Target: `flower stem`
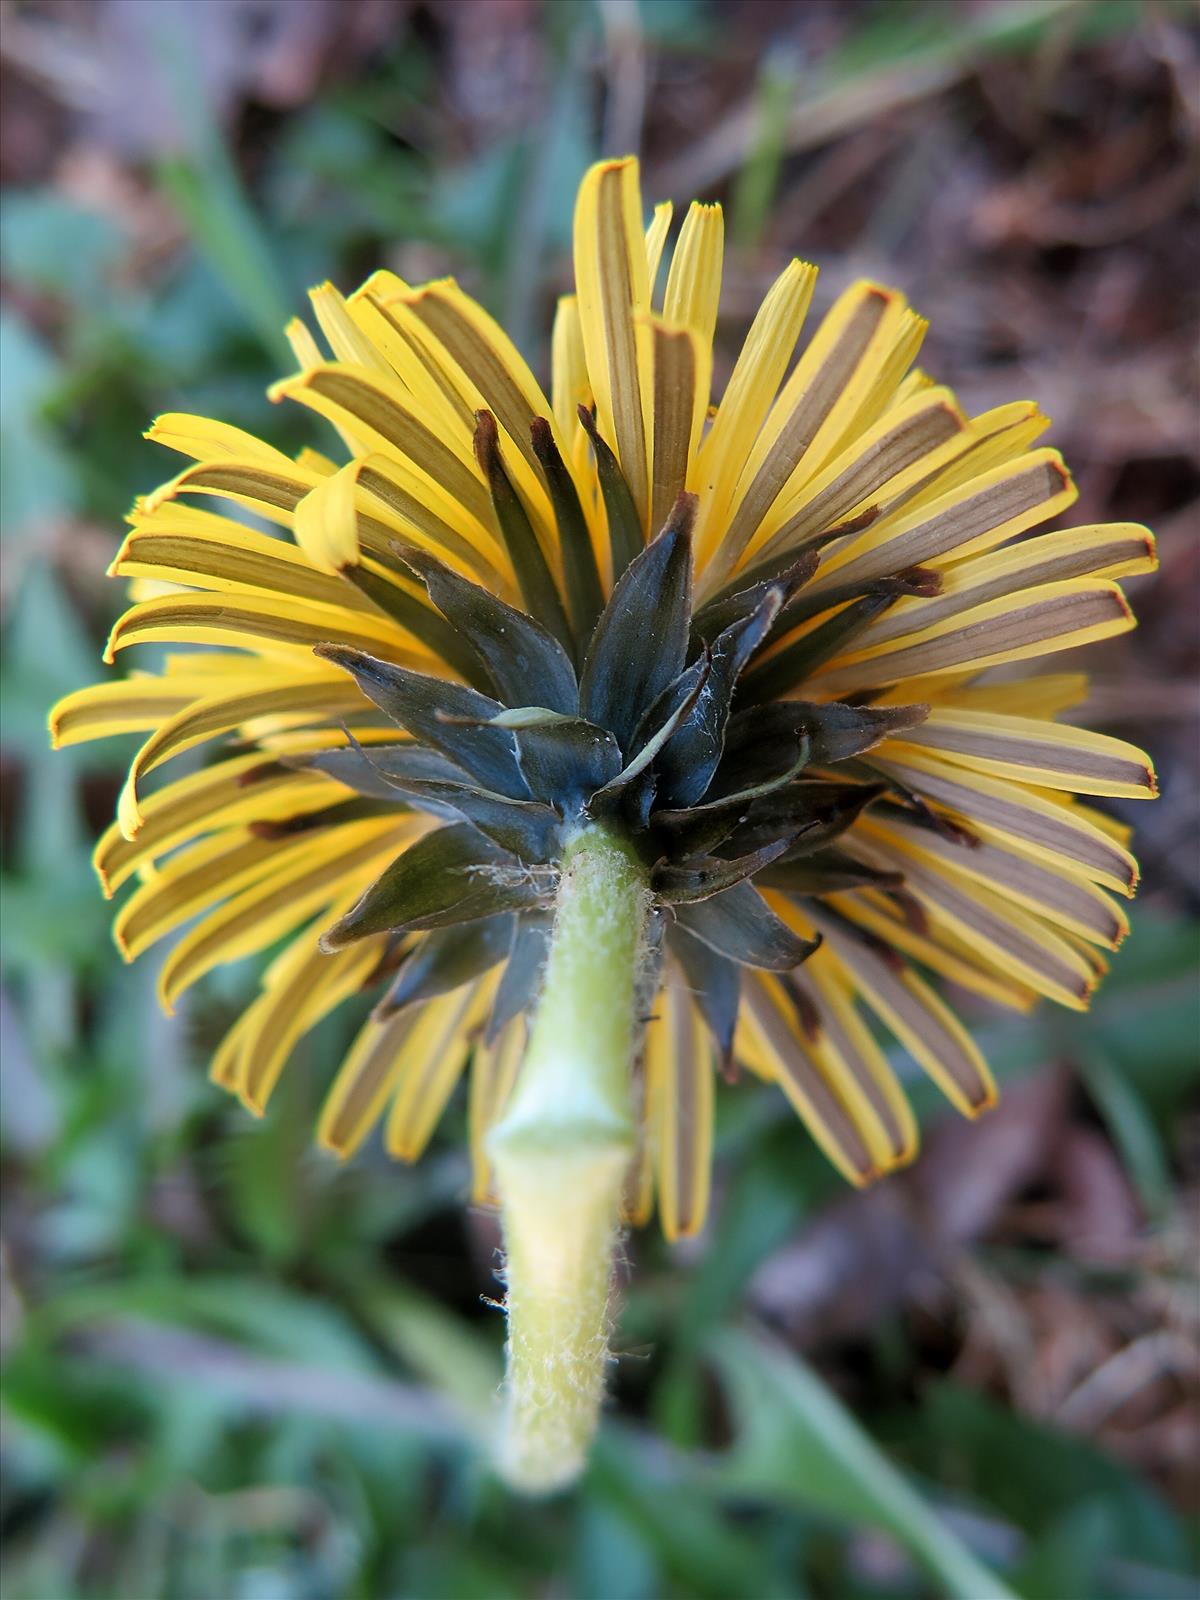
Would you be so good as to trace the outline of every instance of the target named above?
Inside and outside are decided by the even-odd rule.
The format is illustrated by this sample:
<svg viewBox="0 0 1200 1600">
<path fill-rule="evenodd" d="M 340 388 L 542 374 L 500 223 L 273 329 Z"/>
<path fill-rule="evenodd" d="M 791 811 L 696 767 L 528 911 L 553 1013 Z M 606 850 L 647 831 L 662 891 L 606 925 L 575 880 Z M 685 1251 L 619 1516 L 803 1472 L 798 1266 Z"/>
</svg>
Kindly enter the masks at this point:
<svg viewBox="0 0 1200 1600">
<path fill-rule="evenodd" d="M 630 1084 L 638 981 L 650 897 L 644 868 L 624 842 L 595 826 L 578 834 L 565 853 L 543 989 L 517 1084 L 502 1119 L 489 1134 L 488 1149 L 502 1213 L 506 1258 L 508 1332 L 505 1431 L 500 1450 L 500 1467 L 514 1487 L 544 1493 L 570 1483 L 582 1469 L 602 1402 L 607 1361 L 608 1304 L 622 1190 L 635 1146 Z"/>
</svg>

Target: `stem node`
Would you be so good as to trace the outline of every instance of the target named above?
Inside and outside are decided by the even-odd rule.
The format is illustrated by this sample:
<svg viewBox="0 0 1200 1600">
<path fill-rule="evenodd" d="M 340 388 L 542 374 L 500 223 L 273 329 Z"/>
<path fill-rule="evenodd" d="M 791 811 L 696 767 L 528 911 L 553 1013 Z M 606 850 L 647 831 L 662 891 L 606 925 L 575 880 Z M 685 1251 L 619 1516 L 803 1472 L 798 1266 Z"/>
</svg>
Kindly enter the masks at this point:
<svg viewBox="0 0 1200 1600">
<path fill-rule="evenodd" d="M 650 899 L 645 870 L 629 848 L 606 830 L 594 826 L 579 833 L 565 852 L 549 958 L 524 1062 L 510 1102 L 487 1141 L 504 1228 L 509 1333 L 505 1429 L 500 1451 L 500 1468 L 514 1487 L 541 1494 L 568 1485 L 582 1470 L 599 1415 L 608 1360 L 608 1307 L 623 1185 L 636 1148 L 630 1088 L 637 986 Z"/>
</svg>

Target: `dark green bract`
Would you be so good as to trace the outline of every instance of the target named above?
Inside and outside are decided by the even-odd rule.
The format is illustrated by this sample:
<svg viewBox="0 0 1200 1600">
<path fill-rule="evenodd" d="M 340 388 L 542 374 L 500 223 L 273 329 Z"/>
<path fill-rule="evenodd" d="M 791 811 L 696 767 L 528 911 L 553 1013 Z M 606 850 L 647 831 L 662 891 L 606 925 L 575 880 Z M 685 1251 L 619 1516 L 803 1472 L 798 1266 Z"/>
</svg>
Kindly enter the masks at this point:
<svg viewBox="0 0 1200 1600">
<path fill-rule="evenodd" d="M 775 915 L 755 885 L 802 897 L 893 880 L 840 853 L 833 842 L 885 788 L 852 764 L 870 745 L 923 719 L 925 706 L 880 708 L 767 697 L 790 691 L 826 654 L 820 628 L 763 660 L 761 651 L 809 614 L 803 589 L 816 567 L 812 551 L 694 608 L 691 543 L 696 497 L 682 493 L 660 534 L 621 563 L 630 539 L 629 496 L 613 458 L 600 462 L 619 578 L 597 616 L 599 582 L 583 519 L 570 537 L 571 483 L 544 428 L 533 430 L 563 527 L 569 618 L 496 449 L 494 421 L 481 412 L 476 443 L 528 611 L 517 610 L 416 547 L 394 545 L 393 558 L 426 590 L 429 621 L 452 635 L 452 654 L 468 684 L 426 676 L 345 646 L 320 646 L 317 653 L 348 671 L 366 695 L 408 738 L 293 758 L 334 778 L 377 806 L 396 804 L 432 814 L 445 822 L 403 852 L 322 939 L 329 950 L 382 931 L 394 935 L 394 981 L 379 1009 L 386 1013 L 448 991 L 505 961 L 489 1027 L 490 1037 L 536 999 L 562 854 L 568 839 L 592 822 L 627 838 L 645 864 L 656 903 L 650 921 L 650 959 L 669 948 L 683 968 L 725 1063 L 731 1055 L 742 965 L 787 973 L 816 949 Z M 929 580 L 919 572 L 847 597 L 830 651 L 898 593 L 911 593 Z"/>
</svg>

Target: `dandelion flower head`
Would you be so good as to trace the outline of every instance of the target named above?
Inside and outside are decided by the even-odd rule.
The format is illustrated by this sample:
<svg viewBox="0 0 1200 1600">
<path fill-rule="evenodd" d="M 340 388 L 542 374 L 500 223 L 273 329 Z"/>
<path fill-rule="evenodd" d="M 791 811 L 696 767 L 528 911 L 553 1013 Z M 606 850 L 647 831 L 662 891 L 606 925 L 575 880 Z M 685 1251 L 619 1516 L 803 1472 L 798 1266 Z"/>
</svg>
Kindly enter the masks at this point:
<svg viewBox="0 0 1200 1600">
<path fill-rule="evenodd" d="M 711 381 L 724 245 L 719 207 L 692 205 L 670 249 L 672 207 L 659 206 L 645 231 L 636 162 L 602 162 L 583 179 L 575 215 L 575 290 L 557 304 L 549 396 L 500 326 L 450 279 L 414 286 L 382 270 L 346 299 L 328 284 L 311 294 L 318 335 L 298 320 L 288 329 L 298 368 L 271 391 L 327 424 L 326 450 L 291 457 L 237 428 L 189 414 L 160 416 L 148 435 L 190 463 L 136 506 L 112 571 L 135 591 L 107 652 L 165 643 L 165 665 L 70 694 L 52 714 L 58 744 L 135 731 L 145 735 L 95 862 L 107 894 L 125 890 L 114 933 L 128 959 L 184 928 L 160 971 L 166 1007 L 220 963 L 271 951 L 259 991 L 215 1052 L 212 1077 L 261 1113 L 298 1040 L 334 1008 L 367 990 L 378 1000 L 334 1077 L 319 1120 L 319 1142 L 347 1157 L 382 1123 L 387 1150 L 405 1161 L 419 1157 L 467 1064 L 475 1199 L 493 1192 L 485 1141 L 516 1081 L 549 943 L 560 864 L 582 826 L 603 825 L 640 861 L 652 897 L 639 981 L 641 1031 L 632 1082 L 641 1132 L 625 1192 L 629 1220 L 657 1215 L 671 1238 L 700 1229 L 708 1201 L 715 1077 L 741 1068 L 781 1089 L 833 1164 L 862 1185 L 912 1158 L 917 1130 L 880 1033 L 893 1038 L 967 1116 L 991 1104 L 995 1089 L 977 1046 L 936 989 L 939 978 L 1020 1011 L 1042 998 L 1082 1010 L 1123 934 L 1137 872 L 1124 832 L 1090 798 L 1154 794 L 1152 767 L 1139 749 L 1060 719 L 1087 695 L 1084 676 L 1039 662 L 1134 626 L 1117 580 L 1153 569 L 1152 538 L 1130 523 L 1030 532 L 1069 511 L 1077 493 L 1035 403 L 1019 401 L 971 417 L 916 361 L 926 324 L 892 288 L 853 282 L 803 338 L 817 270 L 794 260 L 768 289 L 721 394 Z M 170 777 L 173 758 L 202 745 L 202 764 Z"/>
</svg>

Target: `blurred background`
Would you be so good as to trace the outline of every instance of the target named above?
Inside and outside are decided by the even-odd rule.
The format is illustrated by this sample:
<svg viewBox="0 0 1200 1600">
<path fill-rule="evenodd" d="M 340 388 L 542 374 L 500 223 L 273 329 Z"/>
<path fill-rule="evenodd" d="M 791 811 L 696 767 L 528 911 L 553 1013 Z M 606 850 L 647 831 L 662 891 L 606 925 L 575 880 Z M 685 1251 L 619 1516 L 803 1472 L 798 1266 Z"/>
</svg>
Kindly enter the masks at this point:
<svg viewBox="0 0 1200 1600">
<path fill-rule="evenodd" d="M 1029 1600 L 1194 1600 L 1198 1486 L 1200 1101 L 1197 654 L 1200 459 L 1195 364 L 1200 47 L 1195 6 L 1160 0 L 5 0 L 0 4 L 3 533 L 3 1487 L 6 1600 L 433 1600 L 979 1596 L 972 1551 Z M 309 1041 L 259 1124 L 207 1084 L 204 1059 L 249 992 L 248 970 L 215 973 L 173 1022 L 155 1009 L 153 960 L 122 968 L 89 863 L 90 842 L 110 817 L 131 740 L 49 754 L 44 715 L 54 697 L 99 675 L 100 643 L 123 598 L 103 577 L 130 500 L 176 470 L 140 433 L 162 409 L 213 413 L 293 450 L 310 441 L 305 415 L 271 408 L 263 390 L 289 364 L 280 330 L 310 285 L 330 276 L 345 290 L 379 264 L 414 280 L 451 272 L 499 316 L 543 373 L 553 298 L 567 285 L 573 188 L 595 155 L 640 152 L 647 200 L 721 199 L 730 238 L 718 339 L 725 370 L 762 291 L 793 253 L 821 263 L 820 306 L 859 273 L 897 283 L 934 322 L 921 360 L 974 411 L 1010 398 L 1038 397 L 1082 490 L 1072 521 L 1134 519 L 1157 529 L 1163 570 L 1130 585 L 1141 628 L 1093 653 L 1092 724 L 1149 746 L 1163 781 L 1158 805 L 1111 804 L 1136 825 L 1145 878 L 1130 937 L 1090 1015 L 1003 1016 L 957 995 L 1004 1082 L 1000 1109 L 968 1127 L 914 1085 L 927 1132 L 923 1160 L 873 1193 L 848 1192 L 781 1101 L 762 1089 L 721 1090 L 715 1205 L 705 1238 L 670 1251 L 651 1230 L 632 1239 L 609 1423 L 579 1491 L 543 1505 L 515 1504 L 481 1465 L 473 1435 L 500 1373 L 494 1219 L 467 1211 L 460 1102 L 418 1170 L 396 1167 L 375 1146 L 343 1170 L 310 1147 L 310 1126 L 349 1015 Z"/>
</svg>

